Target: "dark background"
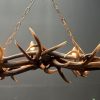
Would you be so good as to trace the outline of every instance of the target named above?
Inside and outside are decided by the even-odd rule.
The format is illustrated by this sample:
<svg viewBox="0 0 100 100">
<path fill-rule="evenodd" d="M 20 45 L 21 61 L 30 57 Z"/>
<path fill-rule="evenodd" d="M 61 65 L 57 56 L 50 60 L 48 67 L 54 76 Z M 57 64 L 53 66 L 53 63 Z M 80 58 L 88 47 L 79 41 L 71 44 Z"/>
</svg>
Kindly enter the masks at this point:
<svg viewBox="0 0 100 100">
<path fill-rule="evenodd" d="M 68 78 L 68 79 L 72 81 L 72 83 L 71 84 L 67 84 L 62 80 L 58 74 L 48 75 L 43 72 L 44 71 L 39 70 L 35 71 L 30 71 L 16 76 L 19 81 L 17 84 L 8 77 L 4 80 L 0 82 L 0 100 L 94 100 L 93 97 L 96 100 L 100 100 L 100 71 L 91 72 L 89 76 L 86 78 L 77 78 L 73 75 L 71 71 L 67 70 L 64 70 L 64 72 Z M 71 41 L 69 41 L 68 36 L 65 32 L 63 27 L 58 17 L 54 8 L 53 8 L 51 0 L 37 0 L 31 11 L 24 21 L 17 35 L 16 34 L 16 39 L 25 50 L 32 39 L 33 39 L 31 35 L 28 30 L 28 27 L 31 26 L 35 31 L 41 40 L 42 43 L 49 48 L 66 40 L 68 40 L 69 44 L 64 47 L 63 49 L 59 49 L 58 51 L 63 52 L 67 52 L 72 48 Z M 92 52 L 92 50 L 96 47 L 99 42 L 100 44 L 100 0 L 58 0 L 59 2 L 59 6 L 63 14 L 67 19 L 75 37 L 77 41 L 85 52 L 87 53 Z M 29 0 L 0 0 L 0 41 L 1 45 L 3 45 L 7 38 L 13 31 L 17 21 L 18 21 L 24 10 L 29 3 Z M 7 46 L 5 53 L 6 56 L 20 52 L 16 46 L 14 44 L 14 40 L 11 45 Z"/>
</svg>

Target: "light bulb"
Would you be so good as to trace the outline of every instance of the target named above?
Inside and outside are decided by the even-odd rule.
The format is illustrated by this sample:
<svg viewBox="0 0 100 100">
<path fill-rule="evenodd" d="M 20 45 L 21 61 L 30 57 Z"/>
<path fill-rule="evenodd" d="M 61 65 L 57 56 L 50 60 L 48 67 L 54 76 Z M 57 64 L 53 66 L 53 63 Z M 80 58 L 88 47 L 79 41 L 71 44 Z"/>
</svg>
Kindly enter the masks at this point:
<svg viewBox="0 0 100 100">
<path fill-rule="evenodd" d="M 31 40 L 30 44 L 29 48 L 30 46 L 29 51 L 34 51 L 35 49 L 33 40 L 32 42 Z"/>
<path fill-rule="evenodd" d="M 78 56 L 76 52 L 72 52 L 71 55 L 75 57 L 76 59 L 77 57 Z"/>
</svg>

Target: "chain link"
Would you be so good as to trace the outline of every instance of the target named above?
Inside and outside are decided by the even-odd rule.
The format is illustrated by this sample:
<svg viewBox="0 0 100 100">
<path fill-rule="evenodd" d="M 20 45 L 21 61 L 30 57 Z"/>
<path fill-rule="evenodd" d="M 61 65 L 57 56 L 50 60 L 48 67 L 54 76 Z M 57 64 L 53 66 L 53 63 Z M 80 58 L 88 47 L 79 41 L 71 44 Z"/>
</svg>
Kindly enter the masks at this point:
<svg viewBox="0 0 100 100">
<path fill-rule="evenodd" d="M 60 11 L 57 3 L 56 0 L 52 0 L 53 4 L 54 7 L 59 16 L 60 19 L 64 27 L 66 32 L 69 36 L 71 39 L 72 43 L 77 49 L 78 50 L 82 53 L 84 54 L 84 52 L 83 51 L 77 43 L 72 33 L 71 28 L 70 28 L 68 23 L 66 19 L 65 19 L 63 15 Z"/>
<path fill-rule="evenodd" d="M 66 32 L 72 37 L 72 34 L 71 29 L 68 24 L 67 20 L 65 19 L 63 15 L 60 11 L 57 3 L 56 0 L 52 0 L 53 4 L 54 7 L 59 16 L 62 23 L 64 27 Z"/>
<path fill-rule="evenodd" d="M 28 6 L 26 8 L 24 12 L 19 20 L 16 24 L 15 27 L 14 32 L 12 32 L 12 33 L 8 38 L 4 44 L 4 48 L 5 47 L 10 44 L 12 43 L 12 41 L 19 30 L 21 26 L 21 25 L 25 18 L 28 14 L 30 11 L 32 7 L 35 3 L 36 0 L 30 0 L 30 2 Z"/>
</svg>

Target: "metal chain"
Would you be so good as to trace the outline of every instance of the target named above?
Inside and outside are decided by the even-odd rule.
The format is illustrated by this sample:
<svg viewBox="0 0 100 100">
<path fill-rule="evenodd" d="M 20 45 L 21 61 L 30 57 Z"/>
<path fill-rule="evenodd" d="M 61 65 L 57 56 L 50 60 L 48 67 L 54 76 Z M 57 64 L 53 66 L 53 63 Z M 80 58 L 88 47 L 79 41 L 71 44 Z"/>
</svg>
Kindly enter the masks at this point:
<svg viewBox="0 0 100 100">
<path fill-rule="evenodd" d="M 66 32 L 69 36 L 70 37 L 73 44 L 78 50 L 84 54 L 84 52 L 83 51 L 77 43 L 72 33 L 71 28 L 70 28 L 68 23 L 66 19 L 65 19 L 63 15 L 60 11 L 57 3 L 56 0 L 52 0 L 53 4 L 54 7 L 57 13 L 58 14 L 61 21 L 64 27 Z"/>
<path fill-rule="evenodd" d="M 73 36 L 71 30 L 71 29 L 68 24 L 67 20 L 65 19 L 63 15 L 60 11 L 57 3 L 56 0 L 52 0 L 53 4 L 54 7 L 59 16 L 62 23 L 65 29 L 66 33 L 68 33 L 72 38 Z"/>
<path fill-rule="evenodd" d="M 14 32 L 12 32 L 12 33 L 8 38 L 4 44 L 4 48 L 5 47 L 10 44 L 11 44 L 12 40 L 13 40 L 15 35 L 16 35 L 20 28 L 22 23 L 24 20 L 26 16 L 27 16 L 31 9 L 33 5 L 34 5 L 36 0 L 30 0 L 30 3 L 29 4 L 26 8 L 24 12 L 19 20 L 16 24 L 15 27 Z"/>
</svg>

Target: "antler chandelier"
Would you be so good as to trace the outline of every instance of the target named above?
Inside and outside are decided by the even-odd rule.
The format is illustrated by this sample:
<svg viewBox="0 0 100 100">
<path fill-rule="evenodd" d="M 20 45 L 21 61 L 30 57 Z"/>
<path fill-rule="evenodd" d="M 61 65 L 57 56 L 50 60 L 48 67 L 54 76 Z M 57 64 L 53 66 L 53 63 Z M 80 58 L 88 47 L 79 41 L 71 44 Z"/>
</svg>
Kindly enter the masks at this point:
<svg viewBox="0 0 100 100">
<path fill-rule="evenodd" d="M 34 38 L 36 42 L 35 44 L 32 40 L 30 43 L 27 49 L 28 50 L 23 50 L 23 48 L 19 45 L 17 41 L 15 41 L 15 45 L 18 47 L 21 52 L 22 53 L 12 55 L 10 56 L 4 56 L 4 51 L 3 47 L 0 47 L 0 74 L 1 80 L 5 78 L 6 77 L 10 76 L 12 79 L 16 81 L 15 77 L 14 76 L 30 70 L 35 70 L 40 69 L 44 71 L 45 73 L 49 74 L 58 73 L 62 78 L 65 82 L 70 83 L 63 73 L 62 70 L 63 69 L 67 69 L 71 70 L 74 75 L 77 76 L 87 77 L 89 73 L 90 72 L 96 70 L 100 70 L 100 57 L 96 56 L 96 53 L 100 51 L 100 44 L 98 44 L 96 48 L 91 53 L 85 54 L 84 51 L 83 51 L 75 40 L 70 29 L 66 20 L 59 10 L 58 7 L 57 2 L 56 4 L 55 0 L 52 0 L 54 8 L 55 8 L 64 27 L 66 32 L 70 37 L 72 41 L 73 45 L 73 48 L 67 53 L 61 53 L 57 51 L 56 50 L 61 47 L 65 45 L 66 45 L 67 42 L 65 41 L 57 45 L 50 48 L 46 48 L 41 42 L 39 38 L 30 26 L 29 29 L 29 30 L 32 35 Z M 31 6 L 30 4 L 27 11 L 26 9 L 26 13 L 25 13 L 23 18 L 20 22 L 24 20 L 25 15 L 27 15 L 33 3 L 32 0 L 31 1 Z M 20 23 L 18 23 L 16 32 L 10 37 L 10 41 L 12 38 L 18 30 L 19 27 L 18 26 L 20 26 Z M 22 60 L 16 61 L 15 59 L 17 58 L 21 58 Z M 23 57 L 27 58 L 23 60 L 23 58 Z"/>
</svg>

